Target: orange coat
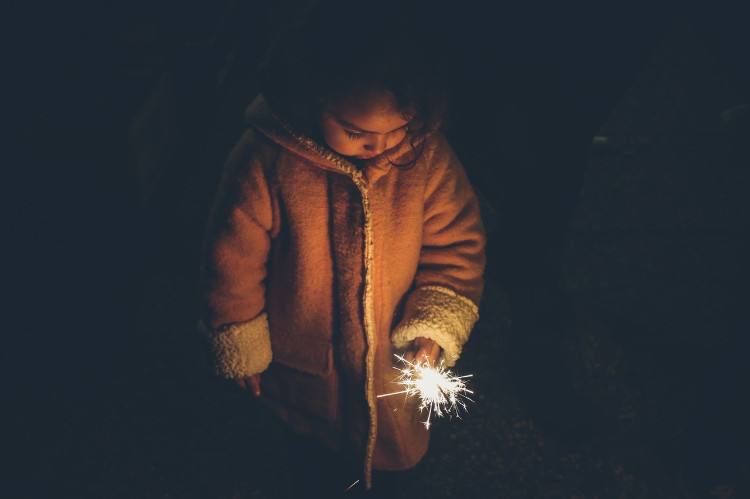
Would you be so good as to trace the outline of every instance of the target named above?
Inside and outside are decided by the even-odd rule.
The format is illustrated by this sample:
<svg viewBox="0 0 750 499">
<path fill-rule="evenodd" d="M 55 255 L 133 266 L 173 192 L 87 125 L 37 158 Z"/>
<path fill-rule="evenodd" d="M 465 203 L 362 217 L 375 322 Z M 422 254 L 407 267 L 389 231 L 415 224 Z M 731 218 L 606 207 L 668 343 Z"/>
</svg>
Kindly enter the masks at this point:
<svg viewBox="0 0 750 499">
<path fill-rule="evenodd" d="M 369 487 L 371 469 L 398 470 L 414 467 L 427 450 L 429 434 L 414 400 L 396 396 L 377 398 L 378 394 L 396 391 L 394 356 L 418 336 L 434 339 L 442 348 L 442 357 L 449 367 L 456 362 L 476 320 L 483 281 L 485 237 L 477 201 L 461 164 L 440 132 L 427 137 L 421 157 L 411 170 L 394 168 L 384 156 L 369 160 L 362 170 L 337 154 L 294 132 L 274 116 L 261 95 L 247 111 L 251 124 L 230 155 L 207 230 L 203 279 L 204 321 L 207 326 L 218 373 L 228 379 L 262 372 L 262 398 L 295 430 L 362 459 L 365 479 Z M 403 163 L 415 154 L 406 140 L 388 154 L 393 163 Z"/>
</svg>

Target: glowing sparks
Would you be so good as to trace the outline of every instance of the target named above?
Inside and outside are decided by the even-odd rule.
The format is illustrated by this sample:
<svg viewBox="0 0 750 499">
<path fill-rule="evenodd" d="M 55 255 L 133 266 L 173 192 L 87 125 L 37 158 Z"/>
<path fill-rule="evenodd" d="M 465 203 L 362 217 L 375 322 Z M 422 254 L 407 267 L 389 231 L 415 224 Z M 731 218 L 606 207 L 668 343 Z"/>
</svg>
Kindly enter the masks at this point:
<svg viewBox="0 0 750 499">
<path fill-rule="evenodd" d="M 418 396 L 420 401 L 419 409 L 421 413 L 427 409 L 427 418 L 423 423 L 428 430 L 432 416 L 441 417 L 445 415 L 454 415 L 460 419 L 460 410 L 466 410 L 465 400 L 472 401 L 466 394 L 474 394 L 471 390 L 467 389 L 465 379 L 473 375 L 456 376 L 449 370 L 444 369 L 442 360 L 438 367 L 433 368 L 427 363 L 413 363 L 406 360 L 403 356 L 395 355 L 404 366 L 393 366 L 401 373 L 395 382 L 405 389 L 387 394 L 378 395 L 379 398 L 403 393 L 407 396 Z"/>
<path fill-rule="evenodd" d="M 352 489 L 360 480 L 358 479 L 354 482 L 344 491 L 345 493 Z"/>
</svg>

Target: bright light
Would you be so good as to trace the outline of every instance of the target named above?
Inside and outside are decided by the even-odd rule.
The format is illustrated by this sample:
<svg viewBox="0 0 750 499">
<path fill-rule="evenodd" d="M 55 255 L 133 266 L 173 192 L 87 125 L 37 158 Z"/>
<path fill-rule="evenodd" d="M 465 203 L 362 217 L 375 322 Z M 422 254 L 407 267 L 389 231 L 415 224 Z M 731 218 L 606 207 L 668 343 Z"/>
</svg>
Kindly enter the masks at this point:
<svg viewBox="0 0 750 499">
<path fill-rule="evenodd" d="M 419 411 L 428 410 L 427 418 L 423 423 L 428 430 L 432 416 L 441 417 L 445 415 L 460 417 L 460 410 L 466 410 L 465 400 L 472 401 L 466 394 L 474 394 L 471 390 L 467 389 L 465 379 L 473 375 L 456 376 L 449 370 L 444 369 L 442 360 L 436 368 L 430 367 L 428 363 L 413 363 L 406 360 L 403 356 L 395 355 L 404 367 L 397 366 L 393 367 L 401 373 L 395 382 L 403 387 L 403 390 L 386 394 L 378 395 L 378 398 L 404 393 L 408 396 L 418 396 L 420 400 Z"/>
</svg>

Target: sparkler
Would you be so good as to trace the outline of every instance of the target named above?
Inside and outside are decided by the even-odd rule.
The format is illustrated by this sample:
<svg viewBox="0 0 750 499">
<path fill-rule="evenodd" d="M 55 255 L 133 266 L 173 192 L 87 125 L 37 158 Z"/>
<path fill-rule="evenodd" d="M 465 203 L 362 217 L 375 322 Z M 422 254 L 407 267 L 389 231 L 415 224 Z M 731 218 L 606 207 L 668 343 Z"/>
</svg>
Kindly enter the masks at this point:
<svg viewBox="0 0 750 499">
<path fill-rule="evenodd" d="M 396 354 L 403 367 L 397 365 L 393 367 L 401 373 L 394 382 L 402 386 L 403 390 L 386 394 L 378 395 L 378 398 L 404 393 L 408 396 L 418 396 L 420 401 L 419 409 L 421 413 L 427 408 L 427 418 L 423 423 L 428 430 L 432 416 L 441 417 L 445 415 L 454 415 L 460 419 L 460 410 L 466 410 L 466 401 L 473 401 L 466 394 L 473 394 L 472 390 L 467 389 L 465 379 L 474 375 L 455 376 L 450 370 L 445 369 L 443 361 L 435 368 L 431 367 L 428 362 L 420 363 L 407 361 L 403 356 Z"/>
</svg>

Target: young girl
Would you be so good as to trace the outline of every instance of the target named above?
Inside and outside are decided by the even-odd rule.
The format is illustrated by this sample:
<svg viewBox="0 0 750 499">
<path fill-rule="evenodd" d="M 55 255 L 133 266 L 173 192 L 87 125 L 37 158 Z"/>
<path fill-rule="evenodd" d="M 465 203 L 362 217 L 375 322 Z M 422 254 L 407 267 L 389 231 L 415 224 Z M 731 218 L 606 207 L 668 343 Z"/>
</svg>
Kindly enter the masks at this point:
<svg viewBox="0 0 750 499">
<path fill-rule="evenodd" d="M 394 24 L 396 13 L 381 5 L 365 18 L 350 17 L 338 4 L 320 3 L 301 24 L 280 34 L 261 70 L 262 91 L 247 111 L 250 126 L 230 155 L 207 230 L 203 279 L 204 319 L 219 373 L 260 397 L 297 433 L 315 440 L 358 463 L 365 486 L 370 487 L 372 470 L 403 470 L 413 467 L 426 453 L 429 435 L 415 400 L 398 396 L 376 397 L 397 390 L 394 353 L 405 353 L 411 359 L 454 365 L 478 317 L 484 262 L 484 233 L 477 200 L 458 159 L 438 129 L 445 107 L 445 93 L 428 53 L 420 52 L 415 26 Z"/>
</svg>

